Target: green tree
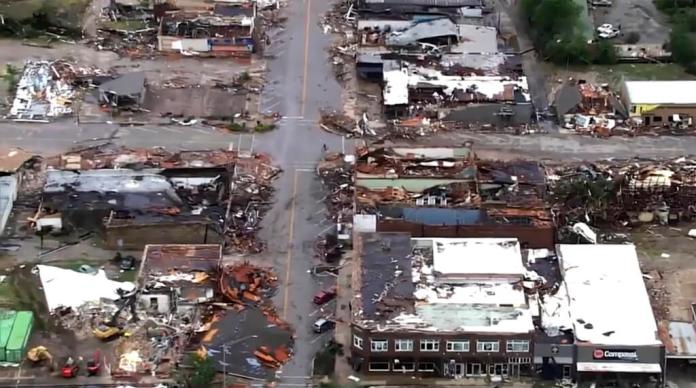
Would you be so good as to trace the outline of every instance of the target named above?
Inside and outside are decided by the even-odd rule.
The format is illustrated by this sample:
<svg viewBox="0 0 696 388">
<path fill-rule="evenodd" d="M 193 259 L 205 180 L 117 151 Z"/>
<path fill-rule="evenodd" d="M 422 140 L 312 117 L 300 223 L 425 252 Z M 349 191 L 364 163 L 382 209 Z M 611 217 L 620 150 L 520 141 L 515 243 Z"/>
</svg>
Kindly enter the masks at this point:
<svg viewBox="0 0 696 388">
<path fill-rule="evenodd" d="M 564 35 L 559 35 L 545 46 L 544 51 L 550 61 L 560 65 L 575 64 L 588 64 L 592 63 L 593 57 L 590 52 L 590 48 L 586 41 L 581 36 L 568 33 Z"/>
<path fill-rule="evenodd" d="M 670 36 L 670 45 L 672 54 L 674 61 L 686 67 L 692 66 L 696 60 L 696 41 L 683 26 L 675 26 Z"/>
<path fill-rule="evenodd" d="M 618 59 L 616 49 L 612 43 L 606 40 L 601 40 L 593 44 L 591 48 L 592 62 L 596 64 L 609 65 L 617 63 Z"/>
<path fill-rule="evenodd" d="M 182 370 L 178 378 L 179 382 L 187 388 L 207 388 L 211 386 L 217 372 L 214 362 L 215 361 L 208 357 L 203 357 L 198 354 L 194 353 L 188 359 L 190 367 Z"/>
<path fill-rule="evenodd" d="M 529 16 L 530 25 L 535 33 L 535 38 L 541 42 L 547 42 L 554 37 L 560 34 L 566 34 L 570 31 L 574 31 L 577 26 L 581 10 L 572 0 L 541 0 Z"/>
</svg>

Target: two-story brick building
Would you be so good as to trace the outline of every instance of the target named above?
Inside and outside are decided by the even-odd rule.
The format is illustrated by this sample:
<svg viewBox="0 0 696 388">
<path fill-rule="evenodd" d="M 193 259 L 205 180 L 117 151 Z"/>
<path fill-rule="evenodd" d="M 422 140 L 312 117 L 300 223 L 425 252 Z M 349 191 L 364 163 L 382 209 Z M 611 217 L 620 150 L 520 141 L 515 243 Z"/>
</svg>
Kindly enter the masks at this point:
<svg viewBox="0 0 696 388">
<path fill-rule="evenodd" d="M 408 233 L 364 233 L 356 240 L 357 262 L 353 268 L 352 287 L 356 291 L 351 304 L 352 320 L 352 338 L 351 355 L 355 369 L 366 374 L 410 374 L 422 376 L 476 377 L 485 376 L 517 376 L 531 372 L 533 329 L 532 315 L 522 283 L 526 270 L 523 264 L 518 240 L 506 238 L 440 238 L 411 239 Z"/>
</svg>

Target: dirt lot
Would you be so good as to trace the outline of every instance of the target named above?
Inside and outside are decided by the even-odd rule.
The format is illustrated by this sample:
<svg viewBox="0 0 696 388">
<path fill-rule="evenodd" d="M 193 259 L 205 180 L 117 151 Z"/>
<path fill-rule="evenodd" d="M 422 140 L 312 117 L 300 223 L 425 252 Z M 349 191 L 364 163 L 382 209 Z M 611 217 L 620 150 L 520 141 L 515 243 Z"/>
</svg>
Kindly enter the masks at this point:
<svg viewBox="0 0 696 388">
<path fill-rule="evenodd" d="M 643 272 L 657 271 L 662 277 L 661 283 L 664 285 L 669 304 L 668 311 L 670 320 L 691 321 L 690 304 L 696 301 L 696 262 L 693 258 L 694 239 L 686 236 L 687 232 L 696 225 L 681 224 L 676 227 L 648 227 L 631 233 L 632 238 L 636 245 L 641 263 Z M 655 273 L 649 274 L 654 277 Z"/>
<path fill-rule="evenodd" d="M 105 51 L 98 51 L 84 46 L 65 44 L 57 44 L 52 48 L 44 48 L 27 46 L 18 41 L 2 39 L 0 43 L 0 66 L 11 64 L 21 68 L 27 59 L 55 59 L 66 58 L 71 59 L 84 66 L 93 65 L 103 69 L 115 69 L 121 73 L 133 71 L 146 71 L 148 83 L 152 85 L 159 85 L 168 80 L 175 79 L 180 80 L 192 85 L 213 85 L 219 82 L 226 83 L 231 83 L 237 74 L 249 69 L 248 65 L 237 63 L 229 59 L 208 59 L 164 57 L 153 60 L 132 60 L 128 58 L 120 58 L 116 53 Z"/>
</svg>

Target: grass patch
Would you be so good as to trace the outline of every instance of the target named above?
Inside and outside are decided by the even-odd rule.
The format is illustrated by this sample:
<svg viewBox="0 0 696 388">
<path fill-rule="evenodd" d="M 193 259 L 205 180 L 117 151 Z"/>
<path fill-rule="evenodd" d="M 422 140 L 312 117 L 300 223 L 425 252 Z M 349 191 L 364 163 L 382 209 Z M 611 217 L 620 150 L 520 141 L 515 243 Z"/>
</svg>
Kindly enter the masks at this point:
<svg viewBox="0 0 696 388">
<path fill-rule="evenodd" d="M 249 122 L 231 122 L 226 125 L 226 129 L 232 132 L 238 132 L 247 133 L 251 132 L 262 133 L 268 132 L 273 130 L 276 128 L 276 124 L 272 123 L 264 123 L 262 122 L 255 125 L 253 123 L 248 126 Z"/>
<path fill-rule="evenodd" d="M 550 72 L 556 74 L 555 78 L 564 78 L 567 74 L 566 70 L 572 73 L 577 73 L 572 76 L 582 79 L 584 73 L 586 77 L 591 77 L 588 73 L 595 73 L 597 83 L 606 83 L 616 90 L 619 90 L 623 80 L 687 80 L 696 79 L 694 75 L 687 73 L 683 67 L 677 64 L 672 63 L 668 64 L 654 64 L 646 63 L 644 64 L 625 64 L 603 65 L 575 66 L 564 67 L 556 66 L 550 67 Z"/>
<path fill-rule="evenodd" d="M 256 125 L 254 129 L 255 133 L 256 132 L 262 133 L 270 131 L 276 128 L 276 125 L 272 123 L 268 124 L 261 123 L 257 125 Z"/>
<path fill-rule="evenodd" d="M 608 83 L 613 86 L 620 85 L 623 80 L 679 80 L 692 79 L 695 77 L 685 72 L 684 68 L 677 64 L 619 64 L 608 66 L 593 66 L 595 67 L 601 81 Z"/>
</svg>

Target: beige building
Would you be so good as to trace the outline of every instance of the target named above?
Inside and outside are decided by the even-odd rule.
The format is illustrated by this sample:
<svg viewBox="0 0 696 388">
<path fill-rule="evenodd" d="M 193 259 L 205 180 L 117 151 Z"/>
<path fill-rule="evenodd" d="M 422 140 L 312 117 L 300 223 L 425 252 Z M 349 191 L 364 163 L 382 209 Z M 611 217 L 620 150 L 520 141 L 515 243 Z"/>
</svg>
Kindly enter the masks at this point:
<svg viewBox="0 0 696 388">
<path fill-rule="evenodd" d="M 667 126 L 681 123 L 689 127 L 693 126 L 693 120 L 696 114 L 696 81 L 625 81 L 622 88 L 622 99 L 631 118 L 641 119 L 645 126 Z"/>
</svg>

